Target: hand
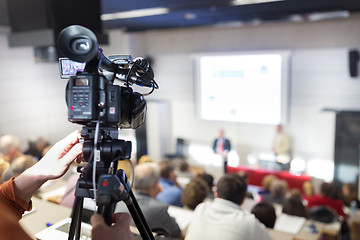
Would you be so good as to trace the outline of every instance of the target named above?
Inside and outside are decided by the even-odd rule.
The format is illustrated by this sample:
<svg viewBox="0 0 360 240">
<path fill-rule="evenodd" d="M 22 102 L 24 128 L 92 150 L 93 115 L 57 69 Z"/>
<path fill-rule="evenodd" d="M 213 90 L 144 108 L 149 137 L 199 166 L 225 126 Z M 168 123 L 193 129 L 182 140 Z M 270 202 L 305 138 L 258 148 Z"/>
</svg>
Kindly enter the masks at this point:
<svg viewBox="0 0 360 240">
<path fill-rule="evenodd" d="M 31 174 L 38 176 L 40 176 L 46 180 L 54 179 L 59 178 L 64 175 L 69 168 L 72 162 L 76 160 L 79 164 L 82 159 L 82 144 L 78 142 L 81 137 L 80 131 L 75 131 L 66 137 L 59 141 L 47 152 L 45 156 L 40 159 L 31 169 Z"/>
<path fill-rule="evenodd" d="M 71 163 L 76 159 L 81 156 L 82 150 L 82 144 L 78 143 L 81 136 L 79 131 L 76 131 L 59 141 L 49 150 L 47 154 L 34 165 L 15 178 L 14 183 L 14 188 L 15 196 L 24 200 L 29 201 L 34 193 L 48 180 L 58 178 L 64 175 L 69 168 Z"/>
<path fill-rule="evenodd" d="M 133 235 L 130 230 L 130 224 L 131 218 L 128 213 L 115 213 L 113 216 L 113 222 L 116 223 L 111 226 L 106 225 L 104 219 L 101 215 L 97 214 L 93 215 L 90 220 L 92 227 L 92 240 L 133 240 L 135 239 Z"/>
</svg>

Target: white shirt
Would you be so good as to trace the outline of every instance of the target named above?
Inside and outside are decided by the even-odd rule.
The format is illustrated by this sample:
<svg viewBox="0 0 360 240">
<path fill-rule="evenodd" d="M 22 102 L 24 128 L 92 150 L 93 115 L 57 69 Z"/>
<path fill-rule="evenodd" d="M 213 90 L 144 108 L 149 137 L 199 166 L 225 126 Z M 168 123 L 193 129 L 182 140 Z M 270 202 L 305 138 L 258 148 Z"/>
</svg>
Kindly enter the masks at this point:
<svg viewBox="0 0 360 240">
<path fill-rule="evenodd" d="M 246 240 L 244 239 L 253 240 L 270 240 L 272 239 L 268 233 L 264 225 L 257 220 L 253 214 L 245 212 L 241 209 L 239 205 L 227 200 L 219 198 L 215 198 L 213 202 L 205 202 L 201 204 L 195 209 L 193 217 L 184 240 L 198 240 L 202 239 L 211 240 Z"/>
</svg>

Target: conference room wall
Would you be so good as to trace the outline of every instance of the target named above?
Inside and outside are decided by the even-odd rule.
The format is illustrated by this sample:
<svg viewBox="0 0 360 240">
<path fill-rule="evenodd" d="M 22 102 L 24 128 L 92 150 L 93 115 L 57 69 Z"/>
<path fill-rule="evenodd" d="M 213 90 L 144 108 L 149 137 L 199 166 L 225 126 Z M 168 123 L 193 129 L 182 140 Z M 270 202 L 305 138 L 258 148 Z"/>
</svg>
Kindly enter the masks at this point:
<svg viewBox="0 0 360 240">
<path fill-rule="evenodd" d="M 248 153 L 254 153 L 271 152 L 271 144 L 275 129 L 274 126 L 254 124 L 208 121 L 202 120 L 196 116 L 197 107 L 195 103 L 196 95 L 193 62 L 192 55 L 201 53 L 264 50 L 287 50 L 291 52 L 289 99 L 289 120 L 285 128 L 293 138 L 295 155 L 307 161 L 314 159 L 333 162 L 335 127 L 335 112 L 321 111 L 325 108 L 344 109 L 359 109 L 360 96 L 360 78 L 351 79 L 348 70 L 348 50 L 360 45 L 359 15 L 355 15 L 348 19 L 340 19 L 306 23 L 271 23 L 260 25 L 248 25 L 237 27 L 204 27 L 183 29 L 151 31 L 130 35 L 130 42 L 143 43 L 139 51 L 136 44 L 130 46 L 134 55 L 148 55 L 153 58 L 156 77 L 161 89 L 148 98 L 170 102 L 171 139 L 174 147 L 176 137 L 181 137 L 192 143 L 198 143 L 209 147 L 213 139 L 217 134 L 219 128 L 225 128 L 226 134 L 232 141 L 234 148 L 240 155 L 243 164 Z"/>
<path fill-rule="evenodd" d="M 174 149 L 175 137 L 185 138 L 189 143 L 200 143 L 208 147 L 220 128 L 225 128 L 227 134 L 242 157 L 249 152 L 262 152 L 271 151 L 271 143 L 275 126 L 252 124 L 206 121 L 199 119 L 196 115 L 194 80 L 192 56 L 197 53 L 206 52 L 286 49 L 292 52 L 290 79 L 290 93 L 289 122 L 285 128 L 293 136 L 295 152 L 307 158 L 333 159 L 334 128 L 335 120 L 334 112 L 321 112 L 323 107 L 344 108 L 357 108 L 360 101 L 359 80 L 350 79 L 347 68 L 347 48 L 359 46 L 360 35 L 358 27 L 359 16 L 349 19 L 334 20 L 311 23 L 279 23 L 238 27 L 204 27 L 172 30 L 152 31 L 126 34 L 119 30 L 110 31 L 110 46 L 103 47 L 106 55 L 114 53 L 129 53 L 135 56 L 151 56 L 154 61 L 153 66 L 160 89 L 148 97 L 149 102 L 169 102 L 170 114 L 166 113 L 163 118 L 170 121 L 169 135 Z M 0 79 L 0 114 L 0 134 L 11 133 L 20 136 L 24 143 L 29 136 L 40 134 L 54 142 L 73 129 L 81 127 L 67 122 L 64 94 L 66 81 L 58 78 L 58 64 L 35 64 L 32 47 L 8 48 L 7 41 L 8 30 L 0 30 L 0 66 L 1 70 Z M 150 131 L 148 137 L 152 136 Z"/>
</svg>

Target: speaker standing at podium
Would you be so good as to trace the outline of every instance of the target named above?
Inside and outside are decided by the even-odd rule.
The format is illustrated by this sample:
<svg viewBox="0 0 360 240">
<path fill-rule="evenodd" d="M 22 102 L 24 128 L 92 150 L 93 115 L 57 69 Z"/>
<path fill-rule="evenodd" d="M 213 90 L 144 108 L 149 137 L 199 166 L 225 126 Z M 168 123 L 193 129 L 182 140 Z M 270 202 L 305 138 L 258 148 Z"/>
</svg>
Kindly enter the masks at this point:
<svg viewBox="0 0 360 240">
<path fill-rule="evenodd" d="M 218 154 L 222 156 L 224 161 L 224 173 L 228 172 L 227 171 L 227 158 L 228 154 L 231 149 L 231 145 L 230 140 L 224 137 L 224 131 L 222 128 L 219 132 L 219 136 L 215 139 L 213 145 L 213 149 L 214 153 Z"/>
<path fill-rule="evenodd" d="M 283 131 L 283 129 L 282 125 L 277 125 L 276 128 L 276 133 L 273 140 L 273 151 L 276 158 L 276 163 L 280 166 L 281 170 L 286 170 L 287 172 L 290 168 L 290 164 L 292 156 L 291 151 L 292 153 L 291 146 L 291 140 L 289 135 Z"/>
</svg>

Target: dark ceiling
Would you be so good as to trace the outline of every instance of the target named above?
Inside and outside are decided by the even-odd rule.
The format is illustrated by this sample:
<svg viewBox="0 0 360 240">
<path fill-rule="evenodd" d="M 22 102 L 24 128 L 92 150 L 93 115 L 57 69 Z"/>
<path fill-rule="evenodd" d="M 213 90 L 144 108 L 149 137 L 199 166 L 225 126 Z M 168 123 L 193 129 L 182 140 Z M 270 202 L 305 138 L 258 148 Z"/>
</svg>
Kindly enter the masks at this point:
<svg viewBox="0 0 360 240">
<path fill-rule="evenodd" d="M 137 9 L 159 7 L 170 8 L 169 14 L 137 18 L 107 21 L 102 22 L 105 29 L 120 28 L 124 28 L 130 31 L 137 31 L 153 29 L 173 28 L 215 24 L 233 22 L 248 22 L 256 20 L 259 21 L 287 21 L 290 19 L 298 19 L 308 20 L 309 14 L 320 13 L 327 13 L 335 11 L 344 11 L 355 12 L 360 11 L 360 0 L 289 0 L 256 4 L 236 6 L 231 5 L 229 0 L 138 0 L 134 1 L 116 0 L 102 0 L 102 13 L 110 13 Z"/>
<path fill-rule="evenodd" d="M 110 29 L 121 28 L 130 31 L 140 31 L 152 29 L 158 29 L 187 27 L 205 25 L 221 24 L 235 22 L 268 21 L 287 21 L 294 19 L 307 21 L 310 15 L 316 13 L 327 13 L 337 11 L 344 11 L 355 12 L 360 11 L 360 0 L 288 0 L 264 3 L 235 6 L 231 5 L 229 0 L 130 0 L 100 0 L 102 14 L 126 11 L 137 9 L 160 7 L 169 8 L 169 13 L 162 15 L 105 21 L 103 21 L 103 29 Z M 8 14 L 6 10 L 6 0 L 0 0 L 0 25 L 9 25 Z"/>
</svg>

